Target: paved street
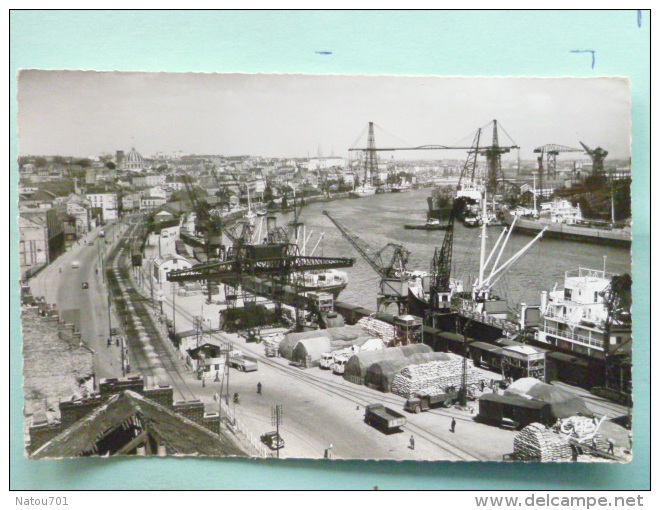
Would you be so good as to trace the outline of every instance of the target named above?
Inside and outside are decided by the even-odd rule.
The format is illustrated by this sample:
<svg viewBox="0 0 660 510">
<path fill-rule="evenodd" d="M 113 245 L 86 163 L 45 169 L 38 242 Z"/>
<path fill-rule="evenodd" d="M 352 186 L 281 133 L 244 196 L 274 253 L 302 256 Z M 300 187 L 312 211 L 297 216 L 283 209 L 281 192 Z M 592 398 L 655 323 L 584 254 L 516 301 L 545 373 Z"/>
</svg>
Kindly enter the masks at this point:
<svg viewBox="0 0 660 510">
<path fill-rule="evenodd" d="M 82 338 L 94 352 L 94 362 L 97 379 L 107 377 L 121 377 L 121 365 L 119 349 L 115 346 L 107 347 L 107 340 L 109 332 L 108 313 L 108 294 L 104 282 L 101 261 L 108 249 L 113 238 L 124 226 L 117 224 L 102 228 L 98 228 L 86 235 L 78 244 L 74 244 L 71 249 L 59 257 L 29 281 L 33 296 L 44 296 L 48 303 L 57 305 L 61 317 L 65 317 L 80 328 Z M 105 238 L 99 236 L 101 229 L 107 233 Z M 78 268 L 71 267 L 74 260 L 80 264 Z M 87 282 L 90 288 L 82 289 L 83 282 Z M 117 317 L 112 317 L 114 327 L 117 323 Z"/>
</svg>

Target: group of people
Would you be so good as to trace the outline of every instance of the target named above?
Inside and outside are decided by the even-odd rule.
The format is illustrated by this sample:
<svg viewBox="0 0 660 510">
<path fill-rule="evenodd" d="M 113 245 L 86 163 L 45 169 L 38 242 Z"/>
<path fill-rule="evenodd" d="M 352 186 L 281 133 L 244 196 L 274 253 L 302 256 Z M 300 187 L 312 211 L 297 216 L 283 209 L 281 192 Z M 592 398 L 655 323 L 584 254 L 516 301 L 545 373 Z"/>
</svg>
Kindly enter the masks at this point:
<svg viewBox="0 0 660 510">
<path fill-rule="evenodd" d="M 107 339 L 107 347 L 113 346 L 113 342 L 116 346 L 120 346 L 123 342 L 123 337 L 119 336 L 109 336 Z"/>
</svg>

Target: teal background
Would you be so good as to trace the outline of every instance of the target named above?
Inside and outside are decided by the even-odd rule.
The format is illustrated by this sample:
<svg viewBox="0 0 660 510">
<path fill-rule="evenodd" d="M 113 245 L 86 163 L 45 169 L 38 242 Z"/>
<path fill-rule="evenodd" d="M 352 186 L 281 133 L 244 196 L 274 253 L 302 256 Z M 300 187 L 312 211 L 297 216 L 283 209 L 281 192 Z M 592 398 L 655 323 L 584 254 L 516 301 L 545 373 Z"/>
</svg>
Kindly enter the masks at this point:
<svg viewBox="0 0 660 510">
<path fill-rule="evenodd" d="M 10 116 L 12 136 L 10 140 L 11 291 L 10 364 L 10 488 L 17 489 L 370 489 L 376 486 L 387 489 L 650 489 L 650 12 L 644 10 L 639 28 L 637 10 L 621 11 L 356 11 L 158 12 L 92 11 L 12 11 L 10 15 Z M 634 238 L 633 252 L 634 306 L 635 461 L 627 465 L 532 465 L 492 463 L 431 463 L 355 461 L 270 461 L 223 459 L 95 459 L 29 462 L 23 457 L 20 316 L 18 274 L 17 170 L 16 73 L 20 68 L 174 71 L 481 76 L 628 76 L 632 79 Z M 595 68 L 591 69 L 591 55 L 571 50 L 596 50 Z M 331 51 L 333 55 L 318 55 L 317 51 Z"/>
</svg>

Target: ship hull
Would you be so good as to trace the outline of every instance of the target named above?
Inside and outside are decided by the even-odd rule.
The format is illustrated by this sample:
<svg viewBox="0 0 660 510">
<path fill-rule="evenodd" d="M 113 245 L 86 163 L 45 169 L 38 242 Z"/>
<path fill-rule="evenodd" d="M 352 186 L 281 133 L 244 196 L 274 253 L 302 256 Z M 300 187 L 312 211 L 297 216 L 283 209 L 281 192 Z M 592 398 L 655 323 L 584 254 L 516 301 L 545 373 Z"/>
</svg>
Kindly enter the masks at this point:
<svg viewBox="0 0 660 510">
<path fill-rule="evenodd" d="M 447 224 L 441 225 L 430 225 L 422 224 L 416 225 L 410 224 L 406 224 L 403 228 L 410 230 L 424 230 L 428 231 L 439 230 L 447 230 L 448 226 Z"/>
<path fill-rule="evenodd" d="M 517 218 L 515 225 L 516 232 L 522 233 L 528 235 L 537 235 L 543 228 L 548 227 L 544 234 L 544 238 L 550 238 L 612 246 L 617 246 L 627 248 L 631 247 L 631 237 L 629 232 L 618 229 L 609 230 L 556 223 L 546 223 L 524 218 Z M 506 213 L 502 222 L 509 227 L 513 221 L 513 215 Z"/>
<path fill-rule="evenodd" d="M 349 197 L 352 198 L 361 198 L 374 195 L 376 194 L 376 190 L 372 190 L 358 191 L 353 191 L 349 192 Z"/>
<path fill-rule="evenodd" d="M 304 286 L 300 285 L 295 288 L 301 293 L 312 292 L 322 292 L 331 293 L 334 299 L 337 299 L 339 295 L 346 287 L 347 283 L 334 285 L 324 286 Z"/>
<path fill-rule="evenodd" d="M 442 207 L 440 204 L 440 201 L 438 197 L 430 196 L 432 197 L 427 197 L 428 211 L 428 215 L 429 219 L 442 219 L 448 217 L 451 211 L 451 207 L 449 206 Z"/>
</svg>

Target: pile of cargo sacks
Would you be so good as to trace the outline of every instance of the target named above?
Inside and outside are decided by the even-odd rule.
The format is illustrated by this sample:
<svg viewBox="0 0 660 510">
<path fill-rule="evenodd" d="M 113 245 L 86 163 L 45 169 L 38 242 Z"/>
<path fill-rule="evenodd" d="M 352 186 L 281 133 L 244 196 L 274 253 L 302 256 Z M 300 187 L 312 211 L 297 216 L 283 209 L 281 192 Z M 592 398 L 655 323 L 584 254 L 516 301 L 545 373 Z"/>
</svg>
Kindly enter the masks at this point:
<svg viewBox="0 0 660 510">
<path fill-rule="evenodd" d="M 409 366 L 401 370 L 394 378 L 391 388 L 391 392 L 405 398 L 410 398 L 422 391 L 428 394 L 437 394 L 445 392 L 448 387 L 460 388 L 462 383 L 463 357 L 452 353 L 443 353 L 447 356 L 447 360 L 434 361 L 422 364 Z M 466 382 L 468 386 L 476 387 L 483 378 L 474 368 L 472 360 L 466 359 Z"/>
<path fill-rule="evenodd" d="M 369 335 L 381 338 L 387 345 L 391 345 L 393 343 L 395 336 L 395 331 L 394 326 L 383 321 L 369 316 L 361 319 L 356 323 Z"/>
<path fill-rule="evenodd" d="M 565 436 L 556 433 L 544 425 L 539 423 L 532 423 L 524 428 L 514 439 L 514 456 L 516 460 L 526 461 L 549 462 L 553 462 L 570 461 L 573 456 L 571 446 Z"/>
<path fill-rule="evenodd" d="M 567 418 L 558 420 L 557 424 L 551 428 L 539 423 L 533 423 L 524 428 L 514 439 L 514 456 L 516 460 L 529 461 L 554 461 L 577 460 L 579 455 L 599 456 L 607 451 L 608 443 L 598 431 L 600 423 L 591 418 L 583 416 L 572 416 Z"/>
</svg>

